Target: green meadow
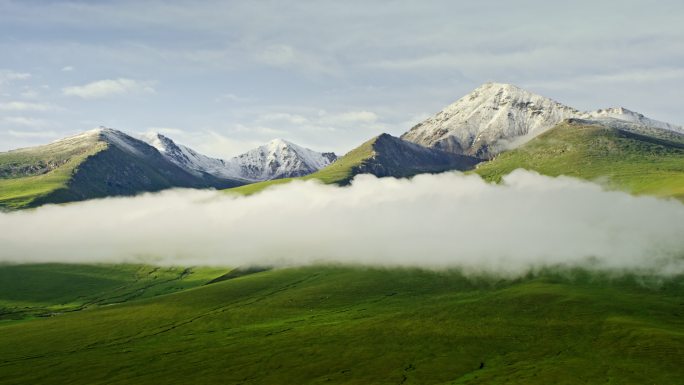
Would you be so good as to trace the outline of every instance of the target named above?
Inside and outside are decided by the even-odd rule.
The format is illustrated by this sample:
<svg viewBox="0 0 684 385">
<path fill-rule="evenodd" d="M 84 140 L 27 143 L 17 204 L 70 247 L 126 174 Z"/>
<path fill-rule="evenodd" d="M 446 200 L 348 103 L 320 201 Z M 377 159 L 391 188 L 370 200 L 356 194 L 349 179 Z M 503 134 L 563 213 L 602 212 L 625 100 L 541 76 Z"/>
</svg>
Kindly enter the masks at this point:
<svg viewBox="0 0 684 385">
<path fill-rule="evenodd" d="M 578 270 L 546 271 L 515 278 L 464 275 L 456 271 L 428 271 L 413 269 L 375 269 L 356 267 L 317 266 L 256 272 L 206 284 L 221 271 L 200 274 L 195 281 L 158 287 L 145 294 L 96 303 L 79 310 L 44 318 L 0 322 L 0 373 L 4 384 L 48 383 L 53 384 L 334 384 L 565 384 L 588 383 L 629 384 L 680 384 L 684 354 L 684 276 L 661 279 L 625 275 L 615 276 Z M 13 299 L 13 286 L 28 283 L 5 283 L 1 293 L 3 303 L 41 304 L 72 303 L 83 297 L 93 298 L 147 272 L 150 267 L 132 266 L 104 267 L 63 265 L 37 268 L 34 277 L 48 277 L 54 270 L 72 276 L 76 292 L 67 285 L 55 285 L 51 297 L 38 290 Z M 112 274 L 99 275 L 107 269 L 120 269 L 119 283 L 106 282 Z"/>
<path fill-rule="evenodd" d="M 636 194 L 643 194 L 684 199 L 684 143 L 674 137 L 660 138 L 640 135 L 607 127 L 577 124 L 561 124 L 520 147 L 500 154 L 494 160 L 480 164 L 475 171 L 485 179 L 497 182 L 504 176 L 518 168 L 533 170 L 545 175 L 555 176 L 564 175 L 590 180 L 601 184 L 610 189 L 624 190 Z"/>
</svg>

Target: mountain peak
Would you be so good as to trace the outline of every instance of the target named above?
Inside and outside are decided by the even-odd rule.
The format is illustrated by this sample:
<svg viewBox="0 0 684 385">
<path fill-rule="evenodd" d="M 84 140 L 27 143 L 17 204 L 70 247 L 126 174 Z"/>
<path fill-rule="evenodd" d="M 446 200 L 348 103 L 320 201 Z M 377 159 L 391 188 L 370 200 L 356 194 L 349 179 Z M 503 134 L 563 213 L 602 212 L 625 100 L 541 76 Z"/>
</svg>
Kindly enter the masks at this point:
<svg viewBox="0 0 684 385">
<path fill-rule="evenodd" d="M 337 159 L 333 153 L 320 153 L 295 144 L 283 139 L 278 138 L 272 140 L 266 144 L 229 160 L 240 167 L 242 175 L 251 180 L 264 180 L 307 175 L 325 167 Z"/>
<path fill-rule="evenodd" d="M 504 150 L 517 147 L 569 118 L 589 120 L 614 127 L 639 131 L 654 129 L 664 129 L 684 134 L 682 127 L 650 119 L 641 114 L 622 107 L 614 107 L 588 112 L 582 112 L 546 97 L 531 92 L 511 84 L 490 82 L 485 83 L 432 117 L 420 123 L 404 134 L 400 138 L 428 147 L 432 147 L 459 154 L 471 155 L 481 158 L 490 158 Z"/>
<path fill-rule="evenodd" d="M 268 142 L 267 145 L 286 146 L 290 146 L 294 144 L 282 138 L 275 138 Z"/>
<path fill-rule="evenodd" d="M 535 135 L 567 118 L 575 116 L 578 111 L 548 98 L 533 93 L 511 84 L 501 83 L 485 83 L 432 117 L 415 126 L 400 138 L 429 147 L 433 147 L 455 153 L 476 156 L 482 158 L 489 158 L 507 147 L 509 139 Z"/>
</svg>

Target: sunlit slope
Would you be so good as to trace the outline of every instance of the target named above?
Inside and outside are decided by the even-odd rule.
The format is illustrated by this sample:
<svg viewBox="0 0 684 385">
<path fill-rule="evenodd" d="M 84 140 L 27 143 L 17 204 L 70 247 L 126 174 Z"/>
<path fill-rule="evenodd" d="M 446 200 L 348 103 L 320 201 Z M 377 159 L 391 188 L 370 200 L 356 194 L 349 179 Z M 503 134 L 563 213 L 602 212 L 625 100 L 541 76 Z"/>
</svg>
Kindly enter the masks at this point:
<svg viewBox="0 0 684 385">
<path fill-rule="evenodd" d="M 164 268 L 140 265 L 86 265 L 64 264 L 44 264 L 40 265 L 0 265 L 0 325 L 2 321 L 23 319 L 36 316 L 41 317 L 115 303 L 119 303 L 178 291 L 204 284 L 226 273 L 230 269 L 196 267 L 190 268 L 168 267 Z"/>
<path fill-rule="evenodd" d="M 402 269 L 385 270 L 313 267 L 262 272 L 168 295 L 54 317 L 0 326 L 0 370 L 4 384 L 48 383 L 53 384 L 220 384 L 308 384 L 331 383 L 360 384 L 570 384 L 582 383 L 647 384 L 679 384 L 684 373 L 681 363 L 684 353 L 683 278 L 646 288 L 629 279 L 607 278 L 584 273 L 561 275 L 547 274 L 515 280 L 467 279 L 456 273 L 439 273 Z"/>
<path fill-rule="evenodd" d="M 639 134 L 615 128 L 584 124 L 580 122 L 565 122 L 516 149 L 500 154 L 492 161 L 480 164 L 475 171 L 487 180 L 498 181 L 505 175 L 518 168 L 533 170 L 549 176 L 565 175 L 593 180 L 612 188 L 623 189 L 632 193 L 676 197 L 684 200 L 684 138 L 680 135 L 675 135 L 656 137 Z"/>
<path fill-rule="evenodd" d="M 243 183 L 227 179 L 223 180 L 207 174 L 195 175 L 167 160 L 154 148 L 147 144 L 118 131 L 109 129 L 99 129 L 90 131 L 46 145 L 0 153 L 0 209 L 14 209 L 37 206 L 47 203 L 60 203 L 112 196 L 133 195 L 142 192 L 155 191 L 175 187 L 206 188 L 210 187 L 223 188 L 236 186 Z"/>
<path fill-rule="evenodd" d="M 449 170 L 468 170 L 475 166 L 480 160 L 469 156 L 458 155 L 432 149 L 428 149 L 410 142 L 405 141 L 387 134 L 383 134 L 369 140 L 340 158 L 328 167 L 303 177 L 267 181 L 234 188 L 226 191 L 244 194 L 255 193 L 273 185 L 287 183 L 293 180 L 318 180 L 327 184 L 347 184 L 355 175 L 367 173 L 379 176 L 407 177 L 422 173 L 434 173 Z"/>
<path fill-rule="evenodd" d="M 60 189 L 65 189 L 78 166 L 88 158 L 107 148 L 107 144 L 98 140 L 96 136 L 81 136 L 69 141 L 62 141 L 42 146 L 22 149 L 0 153 L 0 207 L 17 208 L 31 205 L 33 201 Z"/>
</svg>

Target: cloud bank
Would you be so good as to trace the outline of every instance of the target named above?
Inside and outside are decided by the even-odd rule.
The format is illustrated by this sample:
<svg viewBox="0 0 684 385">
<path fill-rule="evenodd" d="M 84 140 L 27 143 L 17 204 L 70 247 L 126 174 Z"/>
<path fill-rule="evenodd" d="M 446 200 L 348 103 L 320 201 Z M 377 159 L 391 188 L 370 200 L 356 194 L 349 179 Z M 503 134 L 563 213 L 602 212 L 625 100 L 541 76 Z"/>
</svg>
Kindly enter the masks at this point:
<svg viewBox="0 0 684 385">
<path fill-rule="evenodd" d="M 119 95 L 137 92 L 147 92 L 151 93 L 155 91 L 149 84 L 131 79 L 120 78 L 118 79 L 109 79 L 101 80 L 89 83 L 82 86 L 73 86 L 63 88 L 63 94 L 67 96 L 76 96 L 85 99 L 95 99 L 107 97 L 114 95 Z"/>
<path fill-rule="evenodd" d="M 289 183 L 249 197 L 236 196 L 215 191 L 175 190 L 129 198 L 113 198 L 59 206 L 45 206 L 35 210 L 0 214 L 0 261 L 24 263 L 41 262 L 146 262 L 181 265 L 300 265 L 316 263 L 359 264 L 377 266 L 409 266 L 436 269 L 449 268 L 514 275 L 543 267 L 564 266 L 670 275 L 684 273 L 684 206 L 679 202 L 604 191 L 597 185 L 565 177 L 553 178 L 519 170 L 508 175 L 500 186 L 486 183 L 477 176 L 448 173 L 437 175 L 420 175 L 410 180 L 357 176 L 350 187 L 325 186 L 313 181 Z"/>
</svg>

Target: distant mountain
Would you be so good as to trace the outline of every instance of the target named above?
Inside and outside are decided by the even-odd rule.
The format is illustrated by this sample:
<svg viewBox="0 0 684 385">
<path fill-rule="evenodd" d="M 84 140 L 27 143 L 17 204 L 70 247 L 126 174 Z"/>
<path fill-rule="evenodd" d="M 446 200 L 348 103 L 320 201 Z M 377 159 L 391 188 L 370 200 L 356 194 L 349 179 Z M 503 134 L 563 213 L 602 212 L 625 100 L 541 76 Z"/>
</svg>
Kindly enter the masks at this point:
<svg viewBox="0 0 684 385">
<path fill-rule="evenodd" d="M 194 174 L 209 174 L 217 177 L 241 180 L 251 182 L 307 175 L 323 168 L 335 161 L 337 157 L 334 153 L 320 153 L 297 145 L 281 139 L 276 139 L 270 142 L 231 159 L 225 160 L 207 157 L 160 134 L 148 134 L 142 138 L 156 148 L 170 161 Z"/>
<path fill-rule="evenodd" d="M 502 153 L 489 162 L 480 163 L 475 171 L 487 180 L 497 181 L 515 169 L 522 168 L 552 176 L 565 175 L 596 181 L 610 188 L 625 190 L 631 193 L 675 197 L 684 201 L 684 133 L 662 130 L 656 135 L 645 135 L 634 130 L 610 126 L 596 121 L 577 119 L 569 119 L 515 149 Z"/>
<path fill-rule="evenodd" d="M 189 147 L 176 143 L 171 139 L 159 133 L 149 133 L 140 138 L 158 150 L 164 157 L 176 165 L 195 175 L 209 174 L 221 178 L 244 180 L 240 175 L 240 169 L 233 163 L 222 160 L 223 159 L 212 158 L 199 153 Z"/>
<path fill-rule="evenodd" d="M 107 128 L 100 128 L 41 146 L 0 153 L 0 207 L 16 208 L 36 206 L 42 204 L 75 201 L 106 196 L 129 195 L 147 191 L 156 191 L 173 187 L 205 188 L 209 187 L 224 188 L 237 186 L 245 182 L 229 178 L 221 178 L 202 172 L 192 173 L 170 161 L 155 148 L 122 132 Z"/>
<path fill-rule="evenodd" d="M 430 149 L 387 134 L 382 134 L 359 146 L 361 151 L 367 151 L 368 156 L 358 159 L 350 172 L 350 176 L 367 173 L 380 177 L 390 176 L 397 177 L 405 177 L 423 173 L 434 173 L 449 170 L 464 170 L 471 169 L 479 160 L 469 156 L 459 155 L 435 149 Z"/>
<path fill-rule="evenodd" d="M 281 139 L 276 139 L 264 145 L 229 160 L 230 165 L 239 168 L 239 176 L 247 180 L 259 181 L 308 175 L 321 169 L 333 163 L 338 157 L 333 153 L 320 153 L 297 145 Z"/>
<path fill-rule="evenodd" d="M 371 139 L 349 152 L 327 167 L 298 179 L 304 180 L 315 179 L 324 183 L 344 185 L 348 183 L 358 174 L 372 174 L 379 177 L 408 177 L 422 173 L 436 173 L 451 170 L 469 170 L 482 160 L 477 158 L 424 147 L 387 134 L 382 134 Z M 249 194 L 257 192 L 276 184 L 285 183 L 293 179 L 280 179 L 242 186 L 231 190 L 237 193 Z"/>
<path fill-rule="evenodd" d="M 436 148 L 459 154 L 465 154 L 487 159 L 507 149 L 515 148 L 546 131 L 568 118 L 577 118 L 593 120 L 611 126 L 640 131 L 656 128 L 680 132 L 684 132 L 681 127 L 653 120 L 623 108 L 615 108 L 603 109 L 591 112 L 583 112 L 550 99 L 530 92 L 509 84 L 493 83 L 486 83 L 433 116 L 420 123 L 401 136 L 401 138 L 427 147 Z"/>
</svg>

